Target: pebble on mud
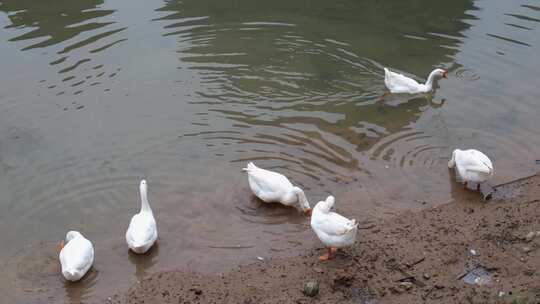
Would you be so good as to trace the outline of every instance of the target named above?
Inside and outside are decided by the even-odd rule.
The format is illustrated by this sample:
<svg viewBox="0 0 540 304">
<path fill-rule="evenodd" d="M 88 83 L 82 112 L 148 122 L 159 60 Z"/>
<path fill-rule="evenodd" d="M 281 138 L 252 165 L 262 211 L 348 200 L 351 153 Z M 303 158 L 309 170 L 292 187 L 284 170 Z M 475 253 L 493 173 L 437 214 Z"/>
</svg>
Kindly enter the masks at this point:
<svg viewBox="0 0 540 304">
<path fill-rule="evenodd" d="M 319 291 L 319 283 L 316 281 L 309 281 L 304 285 L 304 289 L 303 292 L 306 296 L 313 297 L 317 295 Z"/>
<path fill-rule="evenodd" d="M 402 282 L 400 283 L 400 287 L 406 290 L 410 290 L 413 286 L 414 285 L 410 282 L 404 281 L 406 282 Z"/>
<path fill-rule="evenodd" d="M 528 242 L 532 241 L 532 240 L 536 235 L 537 234 L 533 231 L 531 231 L 525 236 L 525 240 Z"/>
</svg>

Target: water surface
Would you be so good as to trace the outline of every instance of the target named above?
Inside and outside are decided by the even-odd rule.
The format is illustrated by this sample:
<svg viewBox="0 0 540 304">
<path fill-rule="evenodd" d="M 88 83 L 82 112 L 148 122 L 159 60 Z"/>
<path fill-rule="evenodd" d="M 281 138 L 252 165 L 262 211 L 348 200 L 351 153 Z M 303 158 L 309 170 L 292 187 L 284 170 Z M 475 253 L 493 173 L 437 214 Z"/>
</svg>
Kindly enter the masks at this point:
<svg viewBox="0 0 540 304">
<path fill-rule="evenodd" d="M 339 210 L 367 224 L 372 218 L 451 201 L 456 190 L 446 167 L 450 152 L 456 147 L 481 149 L 496 161 L 495 184 L 535 172 L 540 144 L 539 123 L 540 5 L 533 1 L 384 1 L 204 1 L 137 1 L 62 0 L 51 3 L 35 0 L 0 0 L 0 217 L 1 267 L 0 292 L 11 300 L 27 303 L 97 301 L 129 286 L 147 274 L 161 270 L 180 269 L 208 272 L 222 271 L 235 264 L 273 256 L 297 254 L 318 245 L 306 219 L 288 208 L 263 206 L 251 196 L 241 168 L 249 161 L 287 174 L 294 183 L 304 188 L 312 204 L 334 193 Z M 65 284 L 59 274 L 55 244 L 70 229 L 80 230 L 93 241 L 97 251 L 94 270 L 79 284 Z M 129 219 L 139 206 L 138 181 L 148 179 L 150 200 L 157 217 L 160 233 L 159 246 L 144 258 L 128 254 L 123 238 Z M 435 67 L 449 68 L 450 76 L 432 96 L 394 96 L 381 103 L 377 102 L 384 91 L 382 67 L 386 66 L 421 80 Z"/>
</svg>

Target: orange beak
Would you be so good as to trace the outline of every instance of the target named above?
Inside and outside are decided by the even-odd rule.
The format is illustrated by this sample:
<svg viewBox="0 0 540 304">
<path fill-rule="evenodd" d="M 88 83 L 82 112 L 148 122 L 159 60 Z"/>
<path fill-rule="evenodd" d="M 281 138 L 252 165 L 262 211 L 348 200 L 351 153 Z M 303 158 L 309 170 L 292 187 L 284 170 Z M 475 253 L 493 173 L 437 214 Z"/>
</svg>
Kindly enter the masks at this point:
<svg viewBox="0 0 540 304">
<path fill-rule="evenodd" d="M 58 243 L 57 247 L 59 252 L 60 251 L 64 248 L 64 244 L 65 246 L 64 240 L 62 240 Z"/>
<path fill-rule="evenodd" d="M 447 79 L 448 77 L 448 71 L 445 70 L 442 76 L 443 78 Z"/>
<path fill-rule="evenodd" d="M 310 217 L 312 212 L 312 209 L 310 208 L 306 209 L 305 208 L 303 212 L 305 216 Z"/>
</svg>

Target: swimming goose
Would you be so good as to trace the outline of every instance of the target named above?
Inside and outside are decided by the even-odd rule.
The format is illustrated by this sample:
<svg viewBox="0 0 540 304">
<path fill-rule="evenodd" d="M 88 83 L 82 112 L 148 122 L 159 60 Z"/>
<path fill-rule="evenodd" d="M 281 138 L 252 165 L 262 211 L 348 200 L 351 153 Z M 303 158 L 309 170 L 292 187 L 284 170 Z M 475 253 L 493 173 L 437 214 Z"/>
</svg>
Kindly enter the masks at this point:
<svg viewBox="0 0 540 304">
<path fill-rule="evenodd" d="M 126 232 L 126 241 L 130 249 L 135 253 L 142 254 L 149 250 L 158 238 L 158 234 L 155 220 L 147 198 L 147 184 L 145 180 L 141 180 L 140 185 L 141 207 L 140 212 L 134 215 L 131 220 L 128 228 Z"/>
<path fill-rule="evenodd" d="M 479 151 L 474 149 L 464 150 L 457 149 L 453 151 L 452 156 L 448 164 L 448 168 L 456 168 L 456 177 L 460 177 L 466 187 L 468 182 L 478 183 L 477 188 L 479 191 L 480 187 L 480 183 L 486 182 L 488 180 L 493 176 L 494 172 L 493 166 L 491 160 L 486 155 Z"/>
<path fill-rule="evenodd" d="M 322 243 L 328 248 L 328 252 L 324 255 L 318 258 L 322 261 L 330 259 L 337 249 L 349 246 L 353 244 L 356 237 L 358 224 L 357 224 L 355 219 L 350 220 L 330 210 L 333 206 L 335 202 L 335 198 L 332 196 L 328 196 L 325 201 L 321 201 L 316 204 L 313 210 L 311 220 L 311 226 Z"/>
<path fill-rule="evenodd" d="M 94 249 L 92 243 L 77 231 L 70 231 L 66 234 L 65 243 L 61 240 L 59 258 L 60 261 L 62 274 L 66 280 L 74 282 L 80 280 L 85 275 L 92 265 L 94 260 Z"/>
<path fill-rule="evenodd" d="M 397 73 L 391 71 L 384 67 L 385 75 L 385 84 L 388 89 L 391 93 L 403 93 L 412 94 L 427 93 L 433 91 L 433 83 L 435 79 L 442 78 L 447 78 L 448 74 L 447 70 L 440 69 L 436 69 L 432 71 L 429 75 L 427 80 L 425 84 L 421 84 L 411 78 L 405 76 L 401 74 Z"/>
<path fill-rule="evenodd" d="M 263 169 L 258 167 L 251 161 L 243 170 L 247 172 L 249 185 L 254 195 L 266 203 L 277 202 L 287 206 L 292 206 L 308 215 L 312 212 L 308 201 L 302 189 L 293 185 L 285 176 L 279 173 Z"/>
</svg>

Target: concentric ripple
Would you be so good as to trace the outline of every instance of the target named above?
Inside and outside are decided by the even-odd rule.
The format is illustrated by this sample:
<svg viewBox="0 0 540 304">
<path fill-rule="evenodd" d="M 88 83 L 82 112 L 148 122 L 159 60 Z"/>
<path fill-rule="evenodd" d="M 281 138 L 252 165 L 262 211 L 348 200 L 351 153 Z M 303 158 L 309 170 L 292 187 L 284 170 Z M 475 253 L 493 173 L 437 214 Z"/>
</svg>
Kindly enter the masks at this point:
<svg viewBox="0 0 540 304">
<path fill-rule="evenodd" d="M 317 246 L 307 219 L 294 209 L 260 202 L 251 194 L 243 168 L 250 160 L 262 167 L 282 173 L 305 190 L 311 206 L 333 193 L 339 211 L 361 222 L 452 200 L 461 189 L 452 180 L 446 164 L 453 148 L 477 148 L 495 160 L 495 185 L 536 171 L 540 140 L 538 136 L 538 51 L 540 41 L 537 5 L 522 1 L 352 1 L 296 1 L 144 0 L 122 1 L 80 0 L 47 2 L 35 0 L 0 1 L 0 228 L 0 244 L 10 244 L 0 251 L 1 265 L 0 293 L 12 294 L 16 303 L 105 301 L 106 296 L 122 291 L 151 272 L 174 269 L 215 272 L 258 257 L 288 256 Z M 70 229 L 81 230 L 96 244 L 95 271 L 75 289 L 64 285 L 55 263 L 55 243 Z M 145 177 L 160 231 L 159 245 L 143 260 L 128 255 L 123 235 L 130 218 L 139 208 L 138 182 Z M 440 79 L 433 94 L 413 96 L 394 95 L 381 98 L 385 90 L 383 66 L 423 81 L 434 67 L 450 69 L 449 79 Z"/>
<path fill-rule="evenodd" d="M 316 37 L 313 32 L 307 32 L 305 25 L 287 20 L 261 22 L 256 19 L 240 22 L 217 21 L 211 17 L 193 15 L 189 4 L 171 2 L 159 10 L 168 14 L 157 20 L 164 22 L 165 36 L 178 36 L 179 70 L 192 70 L 197 72 L 202 87 L 196 91 L 197 96 L 189 104 L 207 107 L 208 115 L 200 115 L 192 124 L 201 128 L 199 132 L 185 132 L 182 137 L 196 137 L 217 157 L 222 157 L 233 163 L 255 161 L 267 167 L 276 167 L 289 173 L 295 182 L 309 189 L 328 188 L 353 182 L 358 174 L 371 175 L 362 167 L 361 154 L 383 137 L 403 129 L 418 119 L 420 113 L 431 105 L 427 99 L 417 99 L 392 107 L 377 102 L 384 91 L 382 69 L 383 65 L 373 58 L 363 56 L 365 48 L 353 48 L 351 42 L 337 37 Z M 219 131 L 226 125 L 228 131 Z"/>
</svg>

